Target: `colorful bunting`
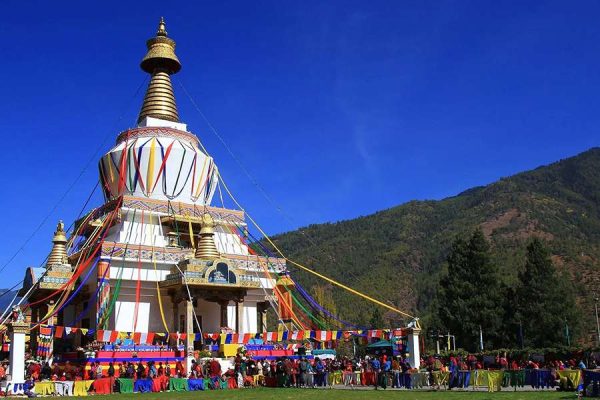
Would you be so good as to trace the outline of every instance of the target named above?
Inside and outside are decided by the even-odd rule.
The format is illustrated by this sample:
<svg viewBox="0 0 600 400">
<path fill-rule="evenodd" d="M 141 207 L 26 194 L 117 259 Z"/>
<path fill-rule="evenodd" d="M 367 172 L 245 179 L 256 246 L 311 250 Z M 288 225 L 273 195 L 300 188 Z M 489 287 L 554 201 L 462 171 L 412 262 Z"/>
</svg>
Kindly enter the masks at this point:
<svg viewBox="0 0 600 400">
<path fill-rule="evenodd" d="M 393 337 L 404 337 L 407 332 L 403 329 L 396 329 L 392 330 L 366 330 L 344 331 L 336 330 L 332 331 L 322 330 L 281 331 L 275 332 L 251 333 L 240 334 L 234 333 L 194 333 L 194 341 L 210 340 L 217 341 L 221 344 L 247 344 L 256 339 L 261 339 L 266 342 L 275 342 L 298 341 L 313 339 L 319 342 L 328 342 L 348 339 L 353 336 L 359 336 L 363 342 L 368 343 L 370 339 L 389 339 Z M 92 335 L 96 333 L 97 341 L 113 343 L 119 339 L 123 340 L 132 339 L 135 344 L 152 344 L 155 337 L 168 338 L 175 340 L 186 340 L 188 334 L 179 332 L 173 333 L 149 332 L 145 333 L 107 330 L 96 330 L 85 328 L 54 326 L 39 326 L 39 337 L 62 338 L 80 332 L 84 335 Z M 41 343 L 42 349 L 45 343 Z"/>
</svg>

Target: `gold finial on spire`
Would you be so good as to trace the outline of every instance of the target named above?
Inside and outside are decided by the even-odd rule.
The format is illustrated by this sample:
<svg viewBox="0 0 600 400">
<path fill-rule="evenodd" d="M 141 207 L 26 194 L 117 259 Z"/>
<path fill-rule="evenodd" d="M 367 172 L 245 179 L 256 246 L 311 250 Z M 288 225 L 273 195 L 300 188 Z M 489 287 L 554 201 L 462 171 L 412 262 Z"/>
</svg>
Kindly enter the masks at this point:
<svg viewBox="0 0 600 400">
<path fill-rule="evenodd" d="M 164 19 L 161 17 L 155 37 L 148 40 L 147 45 L 148 50 L 140 65 L 141 69 L 152 76 L 145 95 L 143 104 L 138 117 L 138 123 L 142 121 L 145 117 L 152 117 L 175 122 L 179 122 L 178 113 L 170 77 L 170 75 L 178 72 L 181 68 L 181 64 L 175 53 L 175 41 L 167 37 L 166 25 Z"/>
<path fill-rule="evenodd" d="M 201 228 L 197 245 L 194 257 L 198 259 L 206 259 L 213 260 L 219 258 L 220 254 L 216 247 L 214 239 L 214 230 L 215 224 L 213 219 L 209 213 L 205 213 L 202 217 Z"/>
<path fill-rule="evenodd" d="M 59 221 L 55 232 L 52 240 L 53 246 L 51 251 L 48 257 L 46 265 L 48 266 L 58 264 L 67 264 L 67 257 L 66 246 L 67 240 L 63 222 Z"/>
<path fill-rule="evenodd" d="M 164 19 L 165 18 L 161 17 L 156 35 L 157 36 L 162 36 L 166 37 L 167 35 L 167 33 Z"/>
</svg>

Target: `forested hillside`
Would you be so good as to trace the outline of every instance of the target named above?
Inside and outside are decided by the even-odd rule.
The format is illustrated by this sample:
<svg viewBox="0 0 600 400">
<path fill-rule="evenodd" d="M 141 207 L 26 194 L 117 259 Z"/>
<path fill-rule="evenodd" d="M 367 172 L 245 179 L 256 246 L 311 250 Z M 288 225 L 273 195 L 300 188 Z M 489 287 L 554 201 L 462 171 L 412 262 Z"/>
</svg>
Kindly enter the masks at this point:
<svg viewBox="0 0 600 400">
<path fill-rule="evenodd" d="M 438 201 L 414 201 L 367 216 L 345 221 L 316 225 L 276 236 L 274 240 L 288 256 L 359 290 L 421 317 L 427 322 L 431 317 L 440 276 L 446 272 L 446 259 L 451 244 L 458 235 L 468 235 L 479 226 L 490 242 L 493 262 L 497 264 L 505 283 L 512 284 L 524 267 L 526 246 L 533 236 L 543 239 L 549 249 L 557 269 L 573 281 L 587 336 L 595 325 L 593 313 L 593 291 L 600 288 L 600 148 L 594 148 L 574 157 L 503 179 L 487 186 L 473 188 L 455 196 Z M 373 307 L 365 301 L 336 288 L 331 291 L 340 315 L 347 320 L 367 324 L 372 315 Z M 314 277 L 290 266 L 292 272 L 307 287 L 317 283 Z M 388 312 L 384 314 L 387 324 L 395 325 L 394 316 Z"/>
</svg>

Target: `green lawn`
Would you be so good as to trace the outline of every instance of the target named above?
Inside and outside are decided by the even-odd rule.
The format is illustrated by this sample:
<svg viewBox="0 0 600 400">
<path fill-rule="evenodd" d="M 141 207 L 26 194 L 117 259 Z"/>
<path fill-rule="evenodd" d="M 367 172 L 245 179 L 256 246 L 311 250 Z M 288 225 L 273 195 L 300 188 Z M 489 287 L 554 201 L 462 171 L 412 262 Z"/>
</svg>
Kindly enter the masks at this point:
<svg viewBox="0 0 600 400">
<path fill-rule="evenodd" d="M 535 392 L 513 392 L 509 391 L 496 393 L 478 392 L 423 391 L 359 390 L 325 389 L 301 389 L 260 388 L 252 389 L 213 391 L 202 391 L 178 393 L 159 393 L 94 396 L 93 399 L 109 399 L 164 400 L 172 399 L 183 400 L 212 399 L 243 400 L 310 400 L 325 399 L 329 400 L 364 399 L 390 399 L 413 400 L 457 400 L 461 399 L 476 400 L 499 400 L 576 399 L 577 395 L 573 393 L 543 391 Z"/>
</svg>

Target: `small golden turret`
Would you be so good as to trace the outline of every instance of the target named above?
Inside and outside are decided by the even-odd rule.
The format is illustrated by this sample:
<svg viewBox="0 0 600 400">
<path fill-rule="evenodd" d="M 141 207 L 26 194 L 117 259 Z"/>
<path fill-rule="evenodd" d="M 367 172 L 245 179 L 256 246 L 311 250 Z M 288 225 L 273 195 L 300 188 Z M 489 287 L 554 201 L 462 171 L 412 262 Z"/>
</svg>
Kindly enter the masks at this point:
<svg viewBox="0 0 600 400">
<path fill-rule="evenodd" d="M 287 273 L 283 274 L 281 274 L 278 278 L 276 282 L 276 286 L 283 288 L 287 287 L 288 288 L 294 288 L 295 284 L 293 280 L 291 279 Z"/>
<path fill-rule="evenodd" d="M 194 257 L 198 259 L 206 259 L 213 260 L 219 258 L 220 256 L 215 244 L 214 237 L 214 230 L 215 224 L 213 219 L 209 213 L 205 213 L 202 217 L 201 228 L 195 253 Z"/>
<path fill-rule="evenodd" d="M 143 104 L 138 117 L 138 123 L 142 121 L 145 117 L 152 117 L 175 122 L 179 122 L 177 107 L 170 78 L 170 75 L 178 72 L 181 68 L 181 64 L 175 53 L 175 41 L 167 37 L 164 19 L 161 17 L 156 35 L 155 37 L 148 40 L 147 45 L 148 50 L 140 65 L 141 69 L 150 74 L 151 74 L 151 79 L 145 95 Z"/>
<path fill-rule="evenodd" d="M 55 232 L 52 240 L 53 246 L 46 263 L 47 266 L 59 264 L 67 264 L 67 257 L 66 246 L 67 240 L 66 235 L 64 229 L 64 225 L 62 221 L 59 221 Z"/>
</svg>

